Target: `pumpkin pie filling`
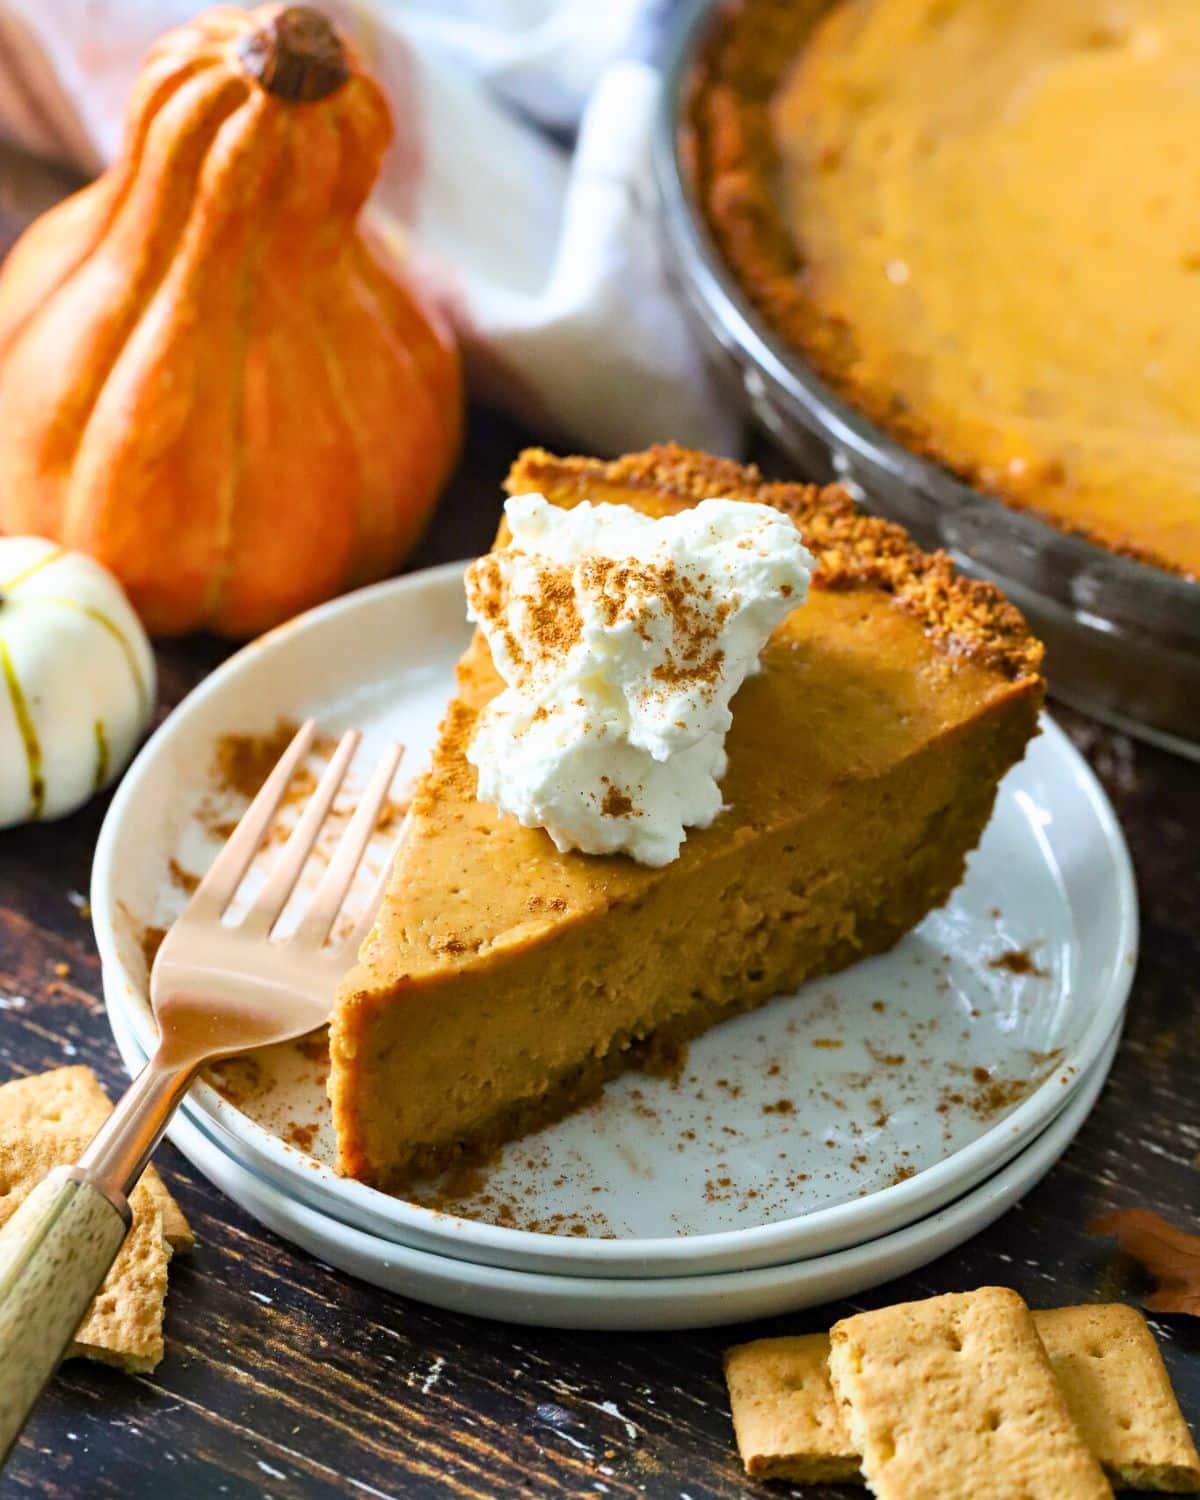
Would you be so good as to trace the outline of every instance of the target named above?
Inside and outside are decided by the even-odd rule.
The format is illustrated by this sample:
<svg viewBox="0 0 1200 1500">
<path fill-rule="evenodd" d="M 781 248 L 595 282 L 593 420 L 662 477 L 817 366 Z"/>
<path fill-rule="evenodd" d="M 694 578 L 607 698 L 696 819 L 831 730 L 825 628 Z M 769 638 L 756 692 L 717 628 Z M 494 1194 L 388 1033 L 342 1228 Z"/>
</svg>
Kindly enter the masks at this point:
<svg viewBox="0 0 1200 1500">
<path fill-rule="evenodd" d="M 976 486 L 1104 545 L 1190 576 L 1200 576 L 1200 393 L 1193 375 L 1200 336 L 1200 243 L 1187 176 L 1200 123 L 1200 11 L 1163 0 L 1100 10 L 1089 0 L 845 0 L 834 6 L 749 0 L 727 14 L 699 67 L 687 126 L 702 202 L 723 252 L 761 312 L 844 397 L 908 446 L 940 460 Z"/>
<path fill-rule="evenodd" d="M 773 505 L 794 518 L 818 563 L 807 601 L 778 627 L 734 701 L 721 813 L 709 827 L 691 830 L 676 861 L 656 868 L 619 855 L 560 852 L 543 829 L 525 827 L 477 799 L 477 774 L 466 755 L 479 715 L 503 685 L 480 633 L 465 654 L 429 772 L 415 794 L 407 833 L 377 925 L 342 987 L 331 1031 L 331 1092 L 341 1171 L 389 1189 L 560 1116 L 626 1067 L 668 1064 L 681 1043 L 722 1019 L 891 945 L 953 890 L 990 814 L 1000 776 L 1024 751 L 1042 699 L 1041 648 L 997 590 L 956 578 L 946 559 L 921 555 L 898 528 L 861 516 L 841 490 L 764 483 L 754 470 L 667 447 L 607 464 L 527 452 L 509 477 L 510 493 L 539 492 L 556 505 L 608 500 L 661 516 L 715 495 Z"/>
</svg>

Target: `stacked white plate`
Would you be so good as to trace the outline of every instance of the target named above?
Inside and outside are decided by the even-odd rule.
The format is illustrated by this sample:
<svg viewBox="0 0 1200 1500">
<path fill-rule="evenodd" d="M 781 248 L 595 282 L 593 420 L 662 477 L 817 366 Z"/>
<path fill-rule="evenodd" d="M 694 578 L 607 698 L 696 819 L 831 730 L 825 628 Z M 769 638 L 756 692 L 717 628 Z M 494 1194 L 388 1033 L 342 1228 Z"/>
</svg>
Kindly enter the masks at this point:
<svg viewBox="0 0 1200 1500">
<path fill-rule="evenodd" d="M 227 1074 L 225 1097 L 206 1082 L 194 1087 L 170 1134 L 201 1172 L 284 1238 L 368 1281 L 447 1307 L 523 1322 L 606 1328 L 694 1326 L 756 1317 L 821 1302 L 891 1278 L 937 1257 L 994 1219 L 1048 1170 L 1084 1122 L 1109 1069 L 1136 960 L 1138 910 L 1127 850 L 1104 794 L 1068 741 L 1050 721 L 1002 787 L 995 815 L 961 889 L 895 950 L 717 1029 L 694 1045 L 678 1080 L 629 1075 L 610 1086 L 599 1103 L 508 1149 L 485 1174 L 466 1174 L 425 1205 L 390 1197 L 338 1176 L 315 1048 L 275 1048 Z M 100 835 L 91 899 L 113 1032 L 130 1071 L 142 1064 L 155 1034 L 146 996 L 145 932 L 166 926 L 186 898 L 186 872 L 201 873 L 218 845 L 216 830 L 241 808 L 212 775 L 215 748 L 225 735 L 270 732 L 281 717 L 366 730 L 362 765 L 385 737 L 404 740 L 414 772 L 429 748 L 467 635 L 459 564 L 377 586 L 319 609 L 245 649 L 209 678 L 161 727 L 125 778 Z"/>
</svg>

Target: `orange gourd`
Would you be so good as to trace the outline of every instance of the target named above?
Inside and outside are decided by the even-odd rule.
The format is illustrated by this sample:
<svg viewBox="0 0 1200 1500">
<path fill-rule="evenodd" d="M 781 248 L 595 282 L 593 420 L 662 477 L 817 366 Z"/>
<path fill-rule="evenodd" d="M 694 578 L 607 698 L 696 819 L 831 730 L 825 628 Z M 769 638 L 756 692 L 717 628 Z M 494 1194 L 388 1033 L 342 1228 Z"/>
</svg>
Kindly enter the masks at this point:
<svg viewBox="0 0 1200 1500">
<path fill-rule="evenodd" d="M 38 220 L 15 247 L 0 277 L 0 531 L 47 536 L 94 555 L 118 576 L 151 632 L 169 635 L 206 627 L 230 636 L 251 635 L 340 590 L 390 573 L 414 544 L 456 453 L 461 425 L 461 377 L 452 339 L 409 288 L 370 251 L 356 222 L 392 133 L 388 107 L 380 90 L 322 15 L 304 7 L 265 6 L 251 12 L 217 8 L 158 41 L 134 87 L 121 158 L 100 179 Z"/>
</svg>

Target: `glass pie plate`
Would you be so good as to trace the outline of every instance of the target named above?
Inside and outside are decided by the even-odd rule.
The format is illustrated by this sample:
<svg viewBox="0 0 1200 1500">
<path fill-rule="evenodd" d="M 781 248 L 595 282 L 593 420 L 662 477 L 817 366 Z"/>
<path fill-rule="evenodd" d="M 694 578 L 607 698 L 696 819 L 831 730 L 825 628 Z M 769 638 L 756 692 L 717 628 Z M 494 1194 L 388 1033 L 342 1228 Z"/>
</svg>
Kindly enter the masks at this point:
<svg viewBox="0 0 1200 1500">
<path fill-rule="evenodd" d="M 844 482 L 868 509 L 900 522 L 924 548 L 944 548 L 966 574 L 994 580 L 1023 611 L 1047 647 L 1047 670 L 1052 692 L 1068 704 L 1178 752 L 1200 758 L 1200 585 L 1071 535 L 968 486 L 940 465 L 909 451 L 834 394 L 800 353 L 784 344 L 757 315 L 714 245 L 695 197 L 681 138 L 681 123 L 695 58 L 717 11 L 704 3 L 683 6 L 671 36 L 655 138 L 654 167 L 663 232 L 671 273 L 715 363 L 777 448 L 807 479 Z"/>
</svg>

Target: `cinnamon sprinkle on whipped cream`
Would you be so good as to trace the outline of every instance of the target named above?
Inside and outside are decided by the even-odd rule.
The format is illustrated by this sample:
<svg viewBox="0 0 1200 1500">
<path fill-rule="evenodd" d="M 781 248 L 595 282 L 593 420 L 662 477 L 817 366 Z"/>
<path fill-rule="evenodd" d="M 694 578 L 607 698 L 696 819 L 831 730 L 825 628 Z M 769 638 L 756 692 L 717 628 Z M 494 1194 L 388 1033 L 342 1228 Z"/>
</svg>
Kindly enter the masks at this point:
<svg viewBox="0 0 1200 1500">
<path fill-rule="evenodd" d="M 814 563 L 791 520 L 770 506 L 714 498 L 657 520 L 627 506 L 583 503 L 566 511 L 537 494 L 508 500 L 509 545 L 478 560 L 467 572 L 468 615 L 480 625 L 506 687 L 483 712 L 467 756 L 479 773 L 478 797 L 532 827 L 544 827 L 559 848 L 598 854 L 625 853 L 646 864 L 663 865 L 677 857 L 687 828 L 711 825 L 721 808 L 719 782 L 726 769 L 724 738 L 732 721 L 729 702 L 756 663 L 770 632 L 805 598 Z"/>
</svg>

